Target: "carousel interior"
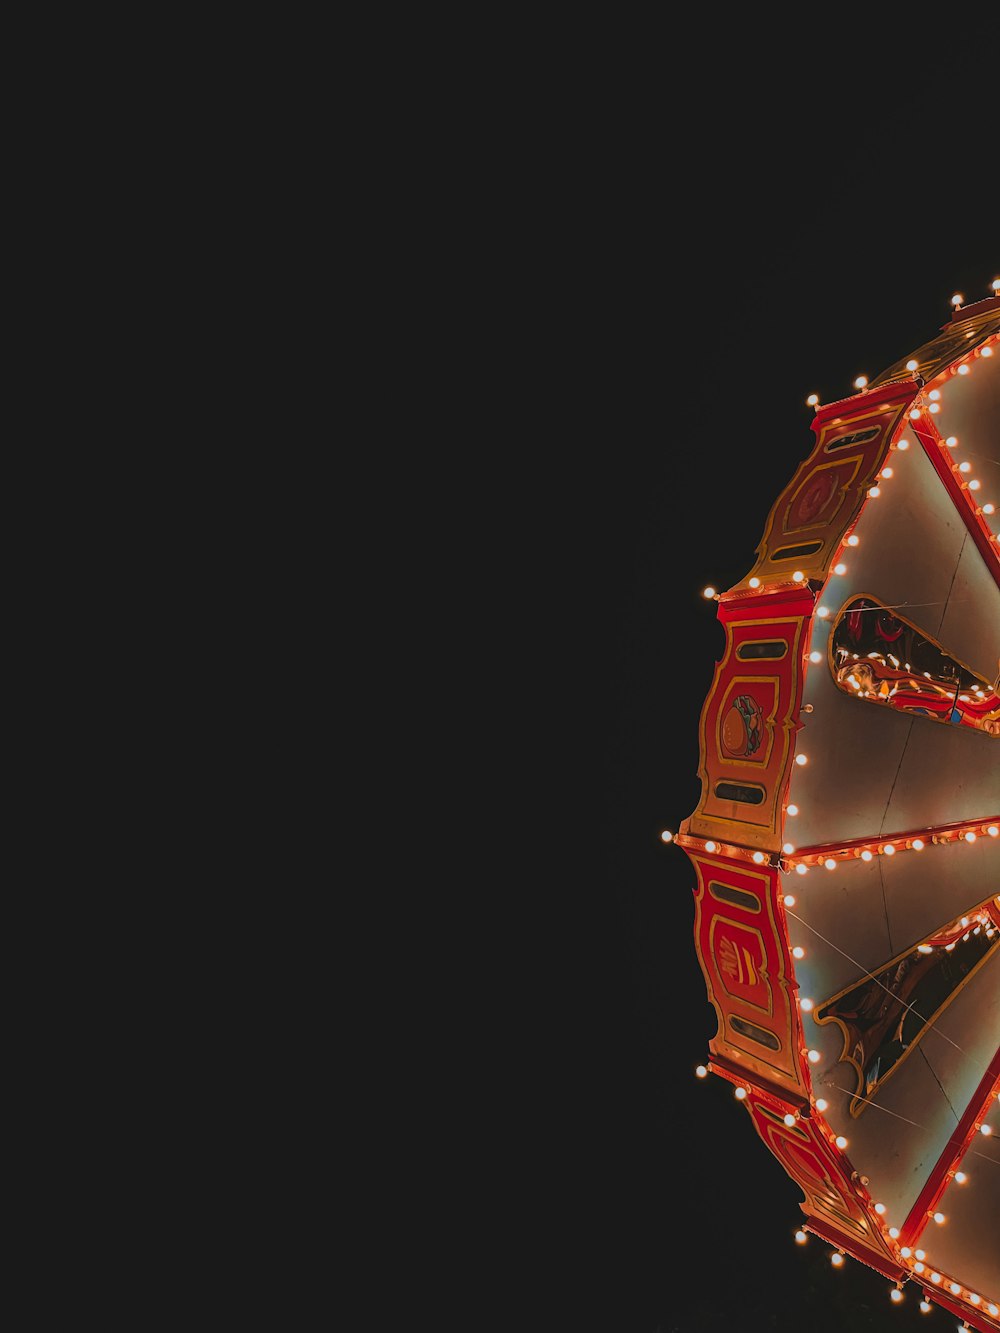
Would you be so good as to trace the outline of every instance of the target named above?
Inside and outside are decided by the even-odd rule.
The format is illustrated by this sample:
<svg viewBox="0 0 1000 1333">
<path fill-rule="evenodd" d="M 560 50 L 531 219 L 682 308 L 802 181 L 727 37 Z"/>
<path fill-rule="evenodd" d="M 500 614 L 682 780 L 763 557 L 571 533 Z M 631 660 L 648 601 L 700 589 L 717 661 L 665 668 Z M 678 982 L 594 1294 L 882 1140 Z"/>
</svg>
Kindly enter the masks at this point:
<svg viewBox="0 0 1000 1333">
<path fill-rule="evenodd" d="M 803 1192 L 800 1240 L 829 1245 L 834 1262 L 862 1262 L 887 1277 L 887 1299 L 945 1308 L 974 1330 L 1000 1329 L 1000 652 L 1000 295 L 956 309 L 947 324 L 848 398 L 814 406 L 812 443 L 767 517 L 753 567 L 731 588 L 714 594 L 725 641 L 699 720 L 699 803 L 675 837 L 696 870 L 694 944 L 718 1025 L 702 1075 L 726 1079 L 770 1151 Z"/>
</svg>

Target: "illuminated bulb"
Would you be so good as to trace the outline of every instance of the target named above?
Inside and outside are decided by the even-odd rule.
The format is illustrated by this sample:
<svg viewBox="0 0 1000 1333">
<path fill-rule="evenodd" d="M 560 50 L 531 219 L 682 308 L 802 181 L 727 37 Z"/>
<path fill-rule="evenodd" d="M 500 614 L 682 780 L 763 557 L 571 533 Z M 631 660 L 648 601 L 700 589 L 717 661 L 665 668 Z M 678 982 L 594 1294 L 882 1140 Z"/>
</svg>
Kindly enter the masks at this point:
<svg viewBox="0 0 1000 1333">
<path fill-rule="evenodd" d="M 848 1144 L 848 1140 L 843 1136 L 838 1136 L 835 1141 L 837 1146 L 842 1150 L 846 1149 Z"/>
<path fill-rule="evenodd" d="M 932 1307 L 930 1303 L 925 1300 L 921 1300 L 919 1307 L 920 1311 L 925 1314 L 931 1311 Z"/>
<path fill-rule="evenodd" d="M 962 375 L 967 375 L 969 372 L 969 367 L 965 362 L 959 365 L 957 374 Z"/>
<path fill-rule="evenodd" d="M 793 817 L 799 813 L 797 805 L 793 804 L 789 804 L 787 807 L 787 813 Z M 997 830 L 995 827 L 992 831 L 993 836 L 997 836 Z"/>
<path fill-rule="evenodd" d="M 708 841 L 705 845 L 706 852 L 713 853 L 717 850 L 717 844 L 713 841 Z"/>
<path fill-rule="evenodd" d="M 804 958 L 805 954 L 804 949 L 800 946 L 796 946 L 792 951 L 793 956 L 798 959 Z"/>
<path fill-rule="evenodd" d="M 933 952 L 932 946 L 922 944 L 918 946 L 918 951 L 922 954 L 929 954 Z"/>
<path fill-rule="evenodd" d="M 821 1053 L 817 1050 L 813 1049 L 808 1051 L 808 1057 L 809 1062 L 815 1064 L 819 1062 L 822 1058 Z"/>
<path fill-rule="evenodd" d="M 987 829 L 988 836 L 997 837 L 1000 833 L 1000 826 L 994 825 L 990 825 Z"/>
<path fill-rule="evenodd" d="M 819 401 L 819 398 L 817 394 L 813 393 L 806 400 L 807 404 L 814 407 L 818 405 Z"/>
<path fill-rule="evenodd" d="M 795 762 L 800 766 L 805 765 L 808 761 L 805 755 L 800 753 L 796 755 Z"/>
<path fill-rule="evenodd" d="M 1000 277 L 993 279 L 991 285 L 991 289 L 995 292 L 1000 291 Z"/>
<path fill-rule="evenodd" d="M 899 1234 L 899 1229 L 894 1227 L 889 1227 L 889 1235 L 894 1239 L 898 1238 Z"/>
<path fill-rule="evenodd" d="M 931 1279 L 935 1284 L 939 1284 L 941 1280 L 941 1275 L 938 1273 L 932 1271 L 930 1275 Z"/>
<path fill-rule="evenodd" d="M 844 1262 L 844 1256 L 839 1252 L 834 1252 L 831 1258 L 832 1265 L 839 1268 Z"/>
<path fill-rule="evenodd" d="M 707 1067 L 703 1065 L 700 1065 L 695 1068 L 695 1073 L 698 1078 L 705 1078 L 708 1073 Z"/>
<path fill-rule="evenodd" d="M 783 895 L 783 900 L 787 906 L 791 907 L 795 905 L 796 900 L 793 894 L 789 894 Z"/>
<path fill-rule="evenodd" d="M 921 839 L 917 838 L 918 839 L 914 839 L 911 845 L 913 850 L 919 851 L 924 849 L 925 844 Z"/>
<path fill-rule="evenodd" d="M 890 1290 L 890 1300 L 897 1303 L 903 1300 L 903 1293 L 897 1288 L 895 1287 Z"/>
<path fill-rule="evenodd" d="M 798 1230 L 795 1234 L 795 1241 L 799 1244 L 805 1244 L 807 1241 L 807 1235 L 803 1230 Z"/>
<path fill-rule="evenodd" d="M 983 506 L 983 512 L 990 515 L 995 512 L 995 508 L 992 503 L 988 503 Z"/>
<path fill-rule="evenodd" d="M 871 851 L 865 848 L 861 853 L 861 859 L 865 861 L 871 861 L 873 855 Z"/>
<path fill-rule="evenodd" d="M 958 444 L 958 440 L 956 436 L 952 435 L 945 439 L 945 444 L 950 448 L 954 448 Z"/>
<path fill-rule="evenodd" d="M 956 293 L 951 298 L 951 304 L 956 307 L 961 307 L 964 303 L 964 298 L 962 294 Z"/>
<path fill-rule="evenodd" d="M 816 615 L 822 620 L 830 616 L 830 610 L 828 607 L 820 605 L 817 609 Z"/>
<path fill-rule="evenodd" d="M 956 1282 L 952 1281 L 949 1285 L 950 1289 L 953 1294 L 959 1294 L 961 1291 L 961 1286 Z"/>
<path fill-rule="evenodd" d="M 749 586 L 753 588 L 759 587 L 761 583 L 760 577 L 753 576 L 749 581 Z"/>
<path fill-rule="evenodd" d="M 811 1012 L 814 1007 L 814 1002 L 808 998 L 800 1000 L 800 1007 L 807 1012 Z"/>
<path fill-rule="evenodd" d="M 880 489 L 877 485 L 872 487 L 868 491 L 868 496 L 871 498 L 876 498 L 881 494 Z"/>
<path fill-rule="evenodd" d="M 847 544 L 851 546 L 857 546 L 859 543 L 859 538 L 855 534 L 851 534 L 847 539 Z"/>
<path fill-rule="evenodd" d="M 910 419 L 919 419 L 921 415 L 920 408 L 914 408 L 910 410 L 909 415 Z"/>
<path fill-rule="evenodd" d="M 976 841 L 976 834 L 970 830 L 965 833 L 964 837 L 966 841 L 971 843 Z"/>
<path fill-rule="evenodd" d="M 755 863 L 759 864 L 763 862 L 765 858 L 764 854 L 759 851 L 755 851 L 752 858 Z"/>
<path fill-rule="evenodd" d="M 938 1211 L 933 1214 L 933 1220 L 939 1225 L 944 1223 L 945 1219 L 945 1215 Z"/>
<path fill-rule="evenodd" d="M 919 1248 L 915 1251 L 917 1259 L 923 1261 L 926 1257 L 926 1252 Z"/>
<path fill-rule="evenodd" d="M 939 389 L 933 389 L 929 392 L 928 396 L 932 401 L 936 401 L 940 399 L 941 395 Z"/>
<path fill-rule="evenodd" d="M 828 1102 L 824 1098 L 819 1098 L 816 1102 L 817 1109 L 821 1112 L 825 1112 L 828 1106 Z"/>
<path fill-rule="evenodd" d="M 796 582 L 800 582 L 804 580 L 804 574 L 800 571 L 794 571 L 792 575 L 792 579 Z"/>
<path fill-rule="evenodd" d="M 909 1246 L 905 1246 L 901 1248 L 900 1253 L 904 1258 L 909 1258 L 912 1252 Z"/>
<path fill-rule="evenodd" d="M 734 1091 L 734 1095 L 736 1099 L 741 1100 L 745 1099 L 747 1095 L 747 1089 L 742 1086 L 737 1086 Z"/>
<path fill-rule="evenodd" d="M 829 870 L 834 870 L 837 864 L 836 860 L 832 858 L 826 858 L 824 862 L 825 867 Z"/>
<path fill-rule="evenodd" d="M 972 479 L 969 483 L 969 489 L 973 491 L 980 489 L 981 483 L 976 479 Z"/>
<path fill-rule="evenodd" d="M 814 663 L 819 663 L 822 659 L 822 654 L 818 651 L 812 651 L 809 655 L 809 660 Z"/>
<path fill-rule="evenodd" d="M 661 834 L 661 839 L 664 843 L 668 843 L 672 841 L 673 835 L 669 830 L 664 830 Z"/>
<path fill-rule="evenodd" d="M 883 854 L 888 855 L 894 855 L 896 848 L 891 844 L 886 844 L 882 849 Z"/>
<path fill-rule="evenodd" d="M 796 1122 L 796 1116 L 788 1112 L 784 1117 L 784 1123 L 789 1127 L 793 1127 Z"/>
<path fill-rule="evenodd" d="M 962 473 L 966 474 L 971 471 L 971 464 L 967 461 L 963 461 L 959 466 L 958 470 Z"/>
<path fill-rule="evenodd" d="M 858 389 L 863 389 L 868 384 L 868 380 L 866 376 L 862 375 L 856 378 L 854 382 L 854 387 Z"/>
<path fill-rule="evenodd" d="M 782 849 L 783 853 L 790 855 L 795 851 L 795 847 L 792 843 L 788 842 L 783 844 Z"/>
<path fill-rule="evenodd" d="M 993 355 L 992 348 L 988 346 L 986 346 L 980 349 L 980 354 L 984 357 L 990 358 Z"/>
<path fill-rule="evenodd" d="M 703 590 L 703 596 L 707 599 L 712 599 L 716 597 L 716 588 L 709 586 Z"/>
<path fill-rule="evenodd" d="M 992 1127 L 988 1124 L 985 1123 L 980 1126 L 980 1131 L 983 1135 L 988 1137 L 992 1135 Z"/>
<path fill-rule="evenodd" d="M 893 474 L 893 471 L 891 467 L 884 467 L 879 475 L 883 478 L 891 478 Z"/>
<path fill-rule="evenodd" d="M 912 372 L 912 371 L 917 369 L 919 364 L 915 359 L 909 359 L 906 364 L 906 369 Z"/>
<path fill-rule="evenodd" d="M 842 577 L 847 571 L 847 566 L 842 563 L 838 563 L 834 568 L 834 573 Z"/>
<path fill-rule="evenodd" d="M 967 1177 L 963 1171 L 956 1171 L 954 1178 L 959 1185 L 966 1183 Z"/>
<path fill-rule="evenodd" d="M 884 1215 L 886 1208 L 884 1204 L 879 1203 L 875 1204 L 875 1212 L 880 1215 Z"/>
<path fill-rule="evenodd" d="M 897 447 L 899 450 L 904 451 L 908 450 L 909 446 L 909 442 L 907 438 L 903 438 L 899 440 Z"/>
<path fill-rule="evenodd" d="M 804 863 L 800 863 L 796 865 L 796 872 L 800 875 L 804 875 L 808 872 L 808 868 Z"/>
</svg>

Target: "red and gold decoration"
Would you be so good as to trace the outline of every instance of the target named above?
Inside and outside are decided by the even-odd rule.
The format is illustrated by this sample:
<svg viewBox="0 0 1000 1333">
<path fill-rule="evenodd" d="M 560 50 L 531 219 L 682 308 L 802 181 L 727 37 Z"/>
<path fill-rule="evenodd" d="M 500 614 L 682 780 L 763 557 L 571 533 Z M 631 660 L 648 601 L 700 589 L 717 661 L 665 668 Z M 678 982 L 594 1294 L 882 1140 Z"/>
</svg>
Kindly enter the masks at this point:
<svg viewBox="0 0 1000 1333">
<path fill-rule="evenodd" d="M 978 1333 L 1000 1333 L 1000 747 L 1000 294 L 970 305 L 954 297 L 955 313 L 938 335 L 839 402 L 814 406 L 812 450 L 773 505 L 751 569 L 735 586 L 713 596 L 726 641 L 699 719 L 701 799 L 674 837 L 694 867 L 694 944 L 718 1027 L 699 1075 L 726 1079 L 767 1147 L 803 1192 L 798 1240 L 821 1239 L 838 1265 L 849 1255 L 887 1278 L 887 1299 L 945 1308 Z"/>
</svg>

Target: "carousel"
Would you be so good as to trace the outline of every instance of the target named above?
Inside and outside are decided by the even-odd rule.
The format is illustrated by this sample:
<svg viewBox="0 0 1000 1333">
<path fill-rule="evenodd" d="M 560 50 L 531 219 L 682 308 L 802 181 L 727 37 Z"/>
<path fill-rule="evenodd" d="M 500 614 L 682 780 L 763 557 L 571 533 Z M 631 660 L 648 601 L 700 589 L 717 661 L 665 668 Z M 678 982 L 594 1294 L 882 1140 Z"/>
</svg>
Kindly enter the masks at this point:
<svg viewBox="0 0 1000 1333">
<path fill-rule="evenodd" d="M 954 297 L 952 318 L 934 336 L 842 400 L 814 406 L 812 448 L 770 510 L 753 567 L 736 585 L 713 595 L 726 641 L 699 718 L 701 800 L 674 838 L 695 867 L 694 944 L 718 1027 L 699 1075 L 727 1080 L 770 1152 L 803 1192 L 795 1239 L 830 1246 L 832 1263 L 861 1262 L 886 1277 L 886 1300 L 926 1311 L 938 1305 L 981 1333 L 1000 1333 L 1000 524 L 1000 282 L 991 297 L 969 305 Z"/>
</svg>

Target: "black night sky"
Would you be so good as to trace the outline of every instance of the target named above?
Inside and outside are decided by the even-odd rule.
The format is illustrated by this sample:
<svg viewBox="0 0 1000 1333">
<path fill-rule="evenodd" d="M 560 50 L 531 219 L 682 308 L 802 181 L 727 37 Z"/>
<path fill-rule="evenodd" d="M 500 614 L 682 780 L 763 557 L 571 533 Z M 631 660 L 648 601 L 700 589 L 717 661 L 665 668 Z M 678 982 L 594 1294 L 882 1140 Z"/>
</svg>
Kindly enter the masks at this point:
<svg viewBox="0 0 1000 1333">
<path fill-rule="evenodd" d="M 520 1328 L 638 1333 L 842 1333 L 846 1330 L 952 1330 L 958 1321 L 941 1311 L 921 1316 L 913 1290 L 900 1310 L 888 1302 L 888 1281 L 855 1261 L 837 1273 L 822 1242 L 795 1245 L 801 1193 L 762 1144 L 726 1082 L 694 1077 L 716 1027 L 692 944 L 694 871 L 682 849 L 661 843 L 699 801 L 697 721 L 724 638 L 703 586 L 729 587 L 749 570 L 771 506 L 813 444 L 809 393 L 831 402 L 931 338 L 950 318 L 952 293 L 983 300 L 1000 269 L 996 118 L 979 83 L 980 116 L 910 136 L 903 131 L 921 109 L 917 88 L 897 89 L 874 110 L 806 109 L 807 152 L 786 99 L 727 106 L 726 131 L 669 136 L 681 110 L 673 94 L 624 88 L 612 109 L 596 93 L 574 122 L 572 166 L 554 156 L 543 196 L 557 196 L 539 252 L 550 264 L 553 354 L 538 373 L 549 389 L 546 480 L 556 512 L 531 614 L 554 649 L 554 670 L 536 676 L 551 771 L 530 775 L 559 845 L 542 868 L 544 891 L 555 903 L 552 992 L 534 1025 L 541 1040 L 538 1079 L 552 1093 L 535 1132 L 528 1205 L 545 1235 L 527 1269 L 547 1278 L 546 1305 L 526 1304 Z"/>
</svg>

